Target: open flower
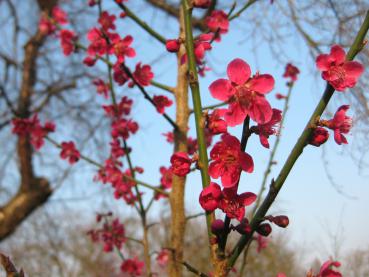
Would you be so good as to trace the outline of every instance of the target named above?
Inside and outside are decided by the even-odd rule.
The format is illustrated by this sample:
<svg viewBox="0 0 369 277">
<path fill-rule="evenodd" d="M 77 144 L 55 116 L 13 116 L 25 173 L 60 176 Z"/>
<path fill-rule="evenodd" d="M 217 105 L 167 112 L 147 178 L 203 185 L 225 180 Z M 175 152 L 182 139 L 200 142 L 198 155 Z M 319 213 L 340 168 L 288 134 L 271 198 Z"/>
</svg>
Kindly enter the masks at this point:
<svg viewBox="0 0 369 277">
<path fill-rule="evenodd" d="M 249 206 L 250 205 L 256 200 L 256 196 L 254 193 L 248 192 L 238 195 L 235 189 L 229 189 L 225 188 L 222 192 L 222 197 L 219 203 L 219 207 L 230 219 L 235 218 L 239 221 L 240 221 L 244 218 L 245 212 L 245 206 Z"/>
<path fill-rule="evenodd" d="M 348 134 L 352 126 L 352 118 L 346 115 L 347 110 L 349 109 L 349 105 L 341 105 L 343 106 L 339 107 L 334 116 L 333 119 L 329 120 L 327 124 L 328 128 L 334 131 L 334 138 L 337 144 L 341 145 L 343 142 L 343 144 L 347 144 L 348 143 L 346 137 L 342 134 Z"/>
<path fill-rule="evenodd" d="M 201 193 L 199 199 L 200 204 L 202 208 L 208 212 L 212 212 L 219 207 L 218 206 L 222 194 L 221 189 L 219 185 L 213 182 L 211 182 L 209 186 L 204 188 Z"/>
<path fill-rule="evenodd" d="M 253 77 L 251 77 L 251 71 L 249 65 L 244 61 L 240 59 L 235 59 L 228 64 L 227 73 L 229 80 L 225 79 L 219 79 L 215 81 L 210 85 L 209 89 L 213 97 L 219 100 L 229 102 L 228 110 L 225 114 L 225 120 L 229 126 L 235 126 L 242 123 L 248 114 L 254 121 L 262 124 L 269 121 L 272 116 L 272 109 L 269 103 L 265 98 L 265 94 L 269 93 L 274 88 L 274 78 L 268 74 L 257 74 Z"/>
<path fill-rule="evenodd" d="M 61 149 L 60 157 L 63 159 L 68 159 L 69 164 L 73 164 L 77 162 L 80 158 L 80 154 L 78 150 L 76 148 L 74 142 L 70 141 L 71 142 L 62 142 L 61 145 L 62 151 Z"/>
<path fill-rule="evenodd" d="M 190 171 L 190 167 L 192 162 L 187 153 L 183 152 L 177 152 L 173 154 L 170 161 L 171 161 L 171 171 L 176 175 L 182 177 L 186 176 Z"/>
<path fill-rule="evenodd" d="M 266 148 L 269 148 L 269 144 L 268 139 L 270 135 L 273 135 L 277 133 L 277 129 L 274 127 L 281 121 L 282 117 L 282 111 L 277 109 L 273 109 L 273 114 L 271 120 L 263 124 L 258 124 L 257 126 L 253 126 L 251 129 L 255 134 L 259 135 L 260 141 L 262 145 Z"/>
<path fill-rule="evenodd" d="M 223 134 L 220 142 L 216 143 L 210 153 L 210 155 L 212 162 L 209 166 L 209 174 L 212 178 L 216 179 L 221 177 L 221 181 L 223 186 L 227 188 L 234 187 L 237 183 L 239 179 L 242 170 L 251 173 L 253 170 L 254 166 L 252 157 L 248 154 L 240 150 L 240 144 L 239 140 L 235 137 L 228 134 Z"/>
<path fill-rule="evenodd" d="M 361 63 L 354 61 L 346 61 L 346 54 L 342 47 L 338 45 L 333 45 L 329 54 L 322 54 L 318 56 L 316 60 L 316 64 L 319 70 L 322 71 L 322 78 L 327 81 L 328 81 L 331 86 L 338 91 L 343 91 L 347 88 L 350 88 L 355 86 L 360 76 L 363 72 L 364 68 Z"/>
</svg>

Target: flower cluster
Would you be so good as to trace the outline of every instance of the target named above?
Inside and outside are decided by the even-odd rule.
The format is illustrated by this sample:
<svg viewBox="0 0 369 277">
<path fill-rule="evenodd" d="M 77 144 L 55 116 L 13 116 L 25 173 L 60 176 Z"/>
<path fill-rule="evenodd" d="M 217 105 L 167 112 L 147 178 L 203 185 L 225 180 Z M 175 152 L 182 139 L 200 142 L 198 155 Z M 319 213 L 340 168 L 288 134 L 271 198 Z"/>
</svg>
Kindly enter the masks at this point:
<svg viewBox="0 0 369 277">
<path fill-rule="evenodd" d="M 112 252 L 116 248 L 120 250 L 126 241 L 124 224 L 120 223 L 118 218 L 109 221 L 108 217 L 112 215 L 111 213 L 107 214 L 97 214 L 97 221 L 99 222 L 104 218 L 104 222 L 102 228 L 98 229 L 89 230 L 87 233 L 90 237 L 93 242 L 103 242 L 103 250 L 106 252 Z"/>
<path fill-rule="evenodd" d="M 48 133 L 55 131 L 55 124 L 51 122 L 46 122 L 42 126 L 36 113 L 30 118 L 14 118 L 12 121 L 13 126 L 12 131 L 15 134 L 19 136 L 29 136 L 30 142 L 37 151 L 44 145 L 44 139 Z"/>
<path fill-rule="evenodd" d="M 80 154 L 78 150 L 76 148 L 74 142 L 70 141 L 71 142 L 63 142 L 61 143 L 61 147 L 62 149 L 60 153 L 60 157 L 63 159 L 68 159 L 68 161 L 71 165 L 77 162 L 80 158 Z"/>
</svg>

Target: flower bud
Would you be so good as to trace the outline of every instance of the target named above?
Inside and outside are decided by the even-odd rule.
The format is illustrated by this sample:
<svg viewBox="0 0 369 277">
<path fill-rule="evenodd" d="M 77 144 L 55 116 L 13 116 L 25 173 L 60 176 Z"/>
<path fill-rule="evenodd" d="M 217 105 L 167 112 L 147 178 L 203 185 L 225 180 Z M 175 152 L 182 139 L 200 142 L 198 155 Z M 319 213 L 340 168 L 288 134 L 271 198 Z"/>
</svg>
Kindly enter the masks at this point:
<svg viewBox="0 0 369 277">
<path fill-rule="evenodd" d="M 309 144 L 313 145 L 314 146 L 318 147 L 327 141 L 329 137 L 329 134 L 327 130 L 321 127 L 318 127 L 314 129 L 312 136 L 309 142 Z"/>
<path fill-rule="evenodd" d="M 262 225 L 261 223 L 256 231 L 261 235 L 266 237 L 267 236 L 272 232 L 272 228 L 270 224 L 268 223 L 263 223 Z"/>
<path fill-rule="evenodd" d="M 193 0 L 193 2 L 192 2 L 194 7 L 201 8 L 209 8 L 210 4 L 211 4 L 211 0 Z"/>
<path fill-rule="evenodd" d="M 289 224 L 289 219 L 288 217 L 283 215 L 279 215 L 274 217 L 272 222 L 278 226 L 282 228 L 286 228 Z"/>
<path fill-rule="evenodd" d="M 240 224 L 235 227 L 235 230 L 239 233 L 243 235 L 247 234 L 251 232 L 251 228 L 249 224 L 249 222 L 247 218 L 245 218 L 241 220 Z"/>
<path fill-rule="evenodd" d="M 214 221 L 213 222 L 211 226 L 211 232 L 216 235 L 220 235 L 223 232 L 224 228 L 224 222 L 222 220 L 218 219 Z"/>
<path fill-rule="evenodd" d="M 178 39 L 170 39 L 166 41 L 166 47 L 167 51 L 174 53 L 179 51 L 180 45 L 180 43 Z"/>
</svg>

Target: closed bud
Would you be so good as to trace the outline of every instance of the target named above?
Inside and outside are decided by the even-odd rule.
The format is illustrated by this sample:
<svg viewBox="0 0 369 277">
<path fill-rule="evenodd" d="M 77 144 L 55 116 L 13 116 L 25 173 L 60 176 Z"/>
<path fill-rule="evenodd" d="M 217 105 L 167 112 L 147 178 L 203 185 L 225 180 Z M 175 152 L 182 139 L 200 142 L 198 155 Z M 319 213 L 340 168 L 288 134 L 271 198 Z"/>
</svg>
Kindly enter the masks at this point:
<svg viewBox="0 0 369 277">
<path fill-rule="evenodd" d="M 216 235 L 220 235 L 223 232 L 224 228 L 224 222 L 222 220 L 218 219 L 214 221 L 213 222 L 211 226 L 211 229 L 212 233 Z"/>
<path fill-rule="evenodd" d="M 240 224 L 235 227 L 235 230 L 241 234 L 243 235 L 247 234 L 251 232 L 251 228 L 249 224 L 249 222 L 247 218 L 245 218 L 241 220 Z"/>
<path fill-rule="evenodd" d="M 261 235 L 266 237 L 272 232 L 272 228 L 270 224 L 268 223 L 263 223 L 262 225 L 261 223 L 256 231 Z"/>
<path fill-rule="evenodd" d="M 276 216 L 272 218 L 274 219 L 270 221 L 272 222 L 278 226 L 284 228 L 286 228 L 289 224 L 289 219 L 288 217 L 283 215 L 278 215 L 280 216 Z"/>
<path fill-rule="evenodd" d="M 211 4 L 211 0 L 193 0 L 193 2 L 192 2 L 194 7 L 201 8 L 209 8 L 210 4 Z"/>
<path fill-rule="evenodd" d="M 313 133 L 309 142 L 309 144 L 313 145 L 314 146 L 318 147 L 327 141 L 329 137 L 329 134 L 327 130 L 321 127 L 318 127 L 314 129 Z"/>
<path fill-rule="evenodd" d="M 170 39 L 166 41 L 166 47 L 167 51 L 174 53 L 179 51 L 180 45 L 180 43 L 178 39 Z"/>
</svg>

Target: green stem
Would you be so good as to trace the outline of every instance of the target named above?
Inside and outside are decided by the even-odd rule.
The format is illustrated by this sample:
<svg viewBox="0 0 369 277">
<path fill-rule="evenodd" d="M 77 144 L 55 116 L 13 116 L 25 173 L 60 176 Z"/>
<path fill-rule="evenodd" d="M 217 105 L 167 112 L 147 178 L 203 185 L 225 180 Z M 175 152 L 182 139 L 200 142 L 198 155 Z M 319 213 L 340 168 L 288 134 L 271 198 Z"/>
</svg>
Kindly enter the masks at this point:
<svg viewBox="0 0 369 277">
<path fill-rule="evenodd" d="M 151 85 L 152 85 L 156 87 L 171 93 L 173 94 L 175 92 L 175 88 L 161 83 L 157 82 L 153 80 L 151 81 Z"/>
<path fill-rule="evenodd" d="M 253 4 L 259 0 L 248 0 L 250 1 L 246 2 L 244 6 L 233 15 L 230 18 L 229 16 L 229 21 L 231 21 L 238 17 L 248 8 Z"/>
<path fill-rule="evenodd" d="M 188 74 L 189 82 L 192 94 L 193 104 L 195 116 L 195 121 L 199 153 L 199 162 L 201 174 L 202 184 L 203 188 L 207 187 L 210 182 L 210 178 L 208 172 L 208 159 L 207 150 L 204 132 L 204 119 L 202 115 L 202 108 L 199 85 L 197 69 L 196 68 L 196 61 L 194 51 L 194 44 L 192 26 L 192 9 L 187 0 L 182 0 L 182 4 L 183 8 L 185 25 L 186 43 L 186 47 L 188 63 Z M 210 213 L 206 215 L 207 220 L 207 224 L 209 240 L 212 236 L 211 231 L 211 225 L 212 217 L 215 215 Z"/>
<path fill-rule="evenodd" d="M 157 40 L 163 44 L 165 45 L 166 43 L 166 39 L 153 29 L 145 22 L 142 20 L 131 11 L 126 5 L 117 3 L 118 2 L 114 1 L 119 7 L 125 11 L 126 15 L 132 19 L 134 21 L 141 27 L 151 35 Z"/>
<path fill-rule="evenodd" d="M 312 125 L 314 127 L 316 119 L 320 117 L 324 111 L 335 90 L 331 85 L 327 84 L 325 91 L 321 99 L 317 105 L 300 137 L 296 143 L 276 180 L 271 183 L 270 189 L 266 197 L 250 223 L 251 229 L 252 231 L 247 235 L 242 236 L 232 251 L 232 253 L 228 261 L 228 268 L 232 268 L 237 259 L 259 225 L 261 220 L 266 214 L 273 203 L 284 183 L 295 163 L 308 143 L 313 131 Z M 369 12 L 367 12 L 365 19 L 346 57 L 347 60 L 353 60 L 356 55 L 363 49 L 365 36 L 367 34 L 369 27 Z"/>
<path fill-rule="evenodd" d="M 293 82 L 289 84 L 289 89 L 285 101 L 283 110 L 282 117 L 280 124 L 279 133 L 276 138 L 276 140 L 269 158 L 268 164 L 266 170 L 265 170 L 262 182 L 259 193 L 257 194 L 258 196 L 253 210 L 252 215 L 254 215 L 261 202 L 262 196 L 266 188 L 266 185 L 267 179 L 271 171 L 271 169 L 274 163 L 274 159 L 277 149 L 278 148 L 281 136 L 285 118 L 289 107 L 288 105 L 289 103 L 290 97 L 294 83 Z"/>
</svg>

